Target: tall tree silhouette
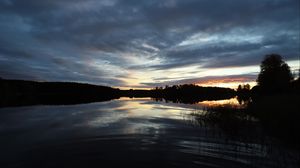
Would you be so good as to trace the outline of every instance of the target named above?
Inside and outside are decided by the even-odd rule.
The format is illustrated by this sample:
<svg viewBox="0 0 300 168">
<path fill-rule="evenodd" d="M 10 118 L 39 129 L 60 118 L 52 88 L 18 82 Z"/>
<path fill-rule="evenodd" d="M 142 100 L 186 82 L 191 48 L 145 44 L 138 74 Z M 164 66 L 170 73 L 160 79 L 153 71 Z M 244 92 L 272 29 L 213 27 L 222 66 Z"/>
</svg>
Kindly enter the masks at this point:
<svg viewBox="0 0 300 168">
<path fill-rule="evenodd" d="M 274 90 L 283 89 L 288 86 L 288 85 L 293 78 L 292 74 L 290 70 L 290 67 L 283 61 L 281 56 L 277 54 L 269 54 L 271 55 L 266 55 L 265 59 L 262 62 L 260 66 L 261 70 L 258 76 L 258 77 L 257 81 L 259 86 L 264 90 Z"/>
</svg>

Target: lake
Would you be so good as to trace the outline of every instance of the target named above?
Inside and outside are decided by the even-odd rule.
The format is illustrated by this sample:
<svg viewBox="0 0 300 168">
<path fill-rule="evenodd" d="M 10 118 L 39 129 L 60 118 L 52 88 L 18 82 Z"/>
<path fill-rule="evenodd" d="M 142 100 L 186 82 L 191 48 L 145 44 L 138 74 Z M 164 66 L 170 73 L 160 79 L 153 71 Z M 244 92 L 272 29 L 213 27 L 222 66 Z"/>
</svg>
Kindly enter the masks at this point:
<svg viewBox="0 0 300 168">
<path fill-rule="evenodd" d="M 168 103 L 147 98 L 122 98 L 116 100 L 86 104 L 72 105 L 48 106 L 44 105 L 20 107 L 0 108 L 0 167 L 101 167 L 180 167 L 298 167 L 300 162 L 299 151 L 284 145 L 278 140 L 269 136 L 261 127 L 259 121 L 251 118 L 239 126 L 215 122 L 204 117 L 206 113 L 203 108 L 220 104 L 230 103 L 237 105 L 236 99 L 213 101 L 204 101 L 194 105 L 184 104 Z"/>
</svg>

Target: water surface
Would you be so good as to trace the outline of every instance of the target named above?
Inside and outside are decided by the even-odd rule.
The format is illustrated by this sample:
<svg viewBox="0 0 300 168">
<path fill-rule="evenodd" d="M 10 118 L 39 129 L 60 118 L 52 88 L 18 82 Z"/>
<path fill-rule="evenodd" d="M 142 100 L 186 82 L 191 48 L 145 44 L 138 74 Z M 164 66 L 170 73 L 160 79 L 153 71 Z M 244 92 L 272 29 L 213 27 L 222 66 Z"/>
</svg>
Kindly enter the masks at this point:
<svg viewBox="0 0 300 168">
<path fill-rule="evenodd" d="M 269 136 L 262 130 L 258 121 L 253 120 L 237 127 L 233 128 L 209 121 L 201 119 L 202 107 L 227 102 L 237 103 L 234 99 L 221 101 L 204 102 L 192 105 L 159 102 L 146 98 L 135 99 L 121 98 L 122 99 L 103 102 L 77 105 L 43 106 L 36 106 L 5 108 L 0 109 L 0 159 L 1 167 L 108 167 L 112 166 L 151 167 L 165 166 L 170 167 L 299 167 L 299 151 L 284 146 L 277 140 Z"/>
</svg>

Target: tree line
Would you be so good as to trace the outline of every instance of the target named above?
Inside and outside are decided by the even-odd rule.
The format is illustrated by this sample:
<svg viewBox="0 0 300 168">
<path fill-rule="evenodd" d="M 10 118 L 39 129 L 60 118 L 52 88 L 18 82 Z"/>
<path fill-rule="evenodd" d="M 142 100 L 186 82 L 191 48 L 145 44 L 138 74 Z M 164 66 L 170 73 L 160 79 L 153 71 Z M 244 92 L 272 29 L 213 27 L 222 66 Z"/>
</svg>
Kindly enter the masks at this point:
<svg viewBox="0 0 300 168">
<path fill-rule="evenodd" d="M 216 100 L 232 98 L 237 95 L 240 99 L 244 100 L 255 97 L 254 95 L 292 92 L 299 92 L 300 89 L 299 80 L 294 80 L 289 67 L 282 59 L 281 55 L 275 54 L 267 55 L 261 64 L 261 70 L 257 79 L 257 86 L 254 86 L 251 90 L 249 84 L 241 85 L 236 90 L 228 88 L 212 87 L 204 87 L 193 84 L 173 85 L 174 86 L 157 87 L 150 90 L 121 90 L 116 88 L 87 84 L 68 82 L 39 82 L 19 80 L 8 80 L 0 78 L 0 106 L 15 105 L 40 104 L 71 104 L 110 100 L 122 97 L 151 97 L 160 100 L 170 101 L 178 103 L 196 103 L 205 100 Z"/>
</svg>

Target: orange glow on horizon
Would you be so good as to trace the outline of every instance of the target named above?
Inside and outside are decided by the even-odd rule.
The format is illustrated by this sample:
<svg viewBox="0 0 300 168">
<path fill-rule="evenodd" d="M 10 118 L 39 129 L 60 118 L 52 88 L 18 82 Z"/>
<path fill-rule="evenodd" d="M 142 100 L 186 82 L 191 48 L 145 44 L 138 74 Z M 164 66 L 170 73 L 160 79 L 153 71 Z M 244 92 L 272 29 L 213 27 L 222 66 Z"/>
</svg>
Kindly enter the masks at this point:
<svg viewBox="0 0 300 168">
<path fill-rule="evenodd" d="M 243 81 L 236 82 L 232 81 L 233 82 L 229 82 L 226 80 L 209 80 L 209 81 L 194 83 L 196 85 L 204 87 L 222 87 L 226 88 L 237 89 L 239 84 L 240 85 L 249 84 L 251 88 L 257 85 L 258 84 L 254 81 L 245 82 Z M 138 90 L 150 90 L 156 87 L 139 87 L 131 86 L 133 87 L 127 86 L 118 86 L 120 87 L 115 87 L 113 88 L 118 88 L 122 90 L 131 90 L 129 89 Z"/>
<path fill-rule="evenodd" d="M 222 87 L 227 88 L 236 89 L 238 88 L 238 84 L 239 85 L 249 84 L 251 89 L 252 87 L 256 86 L 256 82 L 232 82 L 230 83 L 213 83 L 197 84 L 197 85 L 205 87 Z"/>
<path fill-rule="evenodd" d="M 118 87 L 113 87 L 115 88 L 119 88 L 121 90 L 131 90 L 129 89 L 138 90 L 150 90 L 154 88 L 150 87 L 136 87 L 132 86 L 134 87 L 126 86 L 120 86 Z"/>
<path fill-rule="evenodd" d="M 205 87 L 223 87 L 228 88 L 237 89 L 240 84 L 244 85 L 245 84 L 249 84 L 251 88 L 256 85 L 256 80 L 252 77 L 228 77 L 216 76 L 214 77 L 206 77 L 200 78 L 197 80 L 192 81 L 188 82 L 188 79 L 186 82 L 178 80 L 179 81 L 173 80 L 175 81 L 161 81 L 161 83 L 154 81 L 147 81 L 144 83 L 152 83 L 150 82 L 157 83 L 157 86 L 153 85 L 154 86 L 149 85 L 149 86 L 141 84 L 141 82 L 134 78 L 133 79 L 128 81 L 126 79 L 127 86 L 115 86 L 115 88 L 118 88 L 122 90 L 131 90 L 129 89 L 138 90 L 150 90 L 156 87 L 164 87 L 164 86 L 169 85 L 169 86 L 176 85 L 189 84 L 193 84 Z"/>
<path fill-rule="evenodd" d="M 197 82 L 196 85 L 203 86 L 220 87 L 224 87 L 228 88 L 237 89 L 238 85 L 243 84 L 249 84 L 251 88 L 256 85 L 256 82 L 254 81 L 249 81 L 249 79 L 248 78 L 244 78 L 240 77 L 241 78 L 227 78 L 219 79 L 205 80 Z"/>
</svg>

